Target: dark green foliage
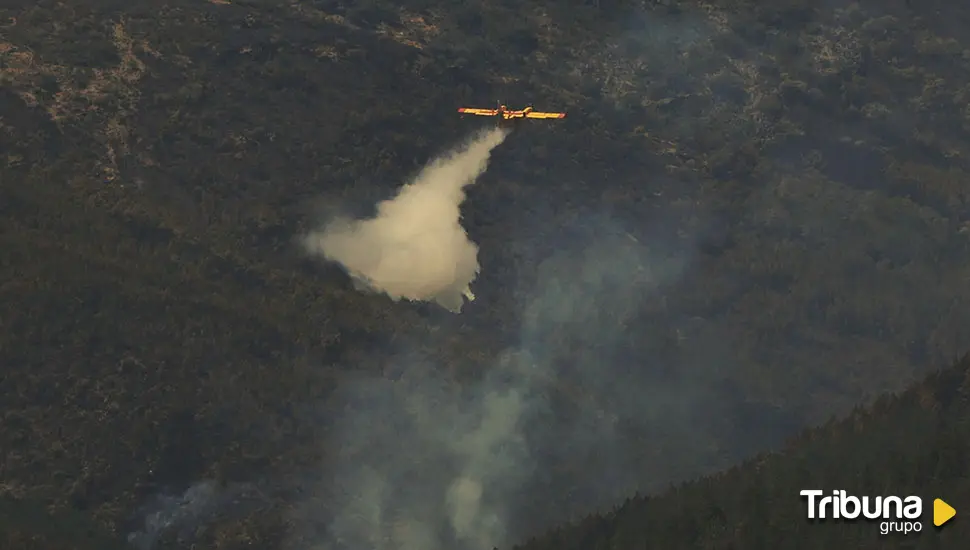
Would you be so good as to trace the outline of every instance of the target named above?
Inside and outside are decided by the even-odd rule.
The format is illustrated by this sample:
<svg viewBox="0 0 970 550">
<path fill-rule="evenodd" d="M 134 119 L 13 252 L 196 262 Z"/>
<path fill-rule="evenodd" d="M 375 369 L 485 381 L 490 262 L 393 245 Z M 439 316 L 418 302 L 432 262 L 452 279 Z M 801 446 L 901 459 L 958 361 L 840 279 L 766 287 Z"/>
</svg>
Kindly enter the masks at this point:
<svg viewBox="0 0 970 550">
<path fill-rule="evenodd" d="M 456 386 L 485 373 L 497 354 L 520 337 L 524 297 L 515 290 L 533 281 L 546 253 L 564 247 L 588 217 L 608 218 L 650 246 L 691 250 L 691 264 L 682 284 L 649 301 L 624 331 L 632 369 L 658 369 L 657 378 L 712 397 L 693 414 L 709 427 L 703 456 L 669 456 L 639 442 L 655 469 L 681 478 L 774 443 L 795 424 L 820 422 L 886 390 L 899 389 L 942 358 L 965 352 L 970 324 L 970 198 L 967 157 L 968 34 L 941 9 L 871 1 L 835 9 L 809 2 L 651 2 L 570 0 L 566 2 L 299 1 L 101 0 L 79 3 L 44 1 L 0 6 L 0 472 L 0 488 L 30 510 L 75 508 L 108 531 L 116 530 L 149 487 L 210 477 L 230 482 L 320 465 L 328 452 L 318 444 L 331 418 L 296 421 L 292 408 L 323 401 L 348 372 L 378 376 L 394 371 L 384 351 L 407 349 L 436 359 Z M 482 247 L 484 272 L 475 289 L 482 298 L 458 319 L 354 291 L 340 272 L 309 264 L 294 251 L 294 239 L 316 221 L 318 202 L 353 209 L 387 197 L 426 161 L 475 127 L 453 112 L 461 103 L 490 104 L 496 99 L 571 112 L 561 124 L 527 126 L 513 136 L 464 207 L 465 224 Z M 651 525 L 668 525 L 675 544 L 715 545 L 739 527 L 739 512 L 765 503 L 744 492 L 744 502 L 707 502 L 685 488 L 665 498 L 703 511 L 689 519 L 667 504 L 637 500 L 625 510 L 648 505 Z M 223 525 L 212 547 L 272 546 L 283 526 L 278 512 Z M 601 550 L 640 544 L 646 522 L 637 510 L 610 541 L 600 534 L 613 524 L 596 517 L 568 544 Z M 941 432 L 921 459 L 940 476 L 956 476 L 966 449 L 960 432 Z M 734 547 L 772 543 L 775 531 L 747 528 Z M 871 475 L 896 475 L 873 449 Z M 731 349 L 712 360 L 704 334 Z M 679 434 L 669 426 L 650 426 L 670 443 Z M 12 523 L 31 533 L 40 522 L 18 517 Z M 563 464 L 562 471 L 581 476 L 582 465 Z M 560 401 L 574 399 L 564 379 Z"/>
<path fill-rule="evenodd" d="M 42 502 L 5 497 L 0 497 L 0 544 L 5 548 L 15 548 L 19 550 L 130 550 L 129 546 L 90 519 L 86 514 L 70 510 L 59 510 L 52 513 L 46 510 Z"/>
<path fill-rule="evenodd" d="M 970 524 L 955 519 L 938 530 L 932 526 L 932 499 L 941 497 L 956 509 L 958 519 L 970 501 L 970 355 L 953 366 L 932 376 L 897 396 L 881 398 L 872 409 L 856 409 L 848 418 L 828 423 L 790 440 L 784 451 L 758 456 L 728 471 L 671 488 L 658 496 L 631 498 L 608 515 L 591 517 L 527 542 L 517 550 L 660 549 L 733 549 L 772 550 L 836 548 L 960 548 L 970 533 Z M 810 522 L 806 517 L 806 502 L 799 494 L 802 489 L 845 490 L 852 495 L 917 495 L 923 497 L 922 533 L 880 535 L 878 522 Z"/>
</svg>

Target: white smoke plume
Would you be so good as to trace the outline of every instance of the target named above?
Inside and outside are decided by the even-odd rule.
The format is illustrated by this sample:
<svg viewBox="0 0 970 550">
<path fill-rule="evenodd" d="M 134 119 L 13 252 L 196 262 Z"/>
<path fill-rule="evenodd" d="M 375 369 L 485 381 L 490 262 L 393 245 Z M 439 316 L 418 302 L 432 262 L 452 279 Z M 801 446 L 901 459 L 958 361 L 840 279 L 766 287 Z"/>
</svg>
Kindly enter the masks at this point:
<svg viewBox="0 0 970 550">
<path fill-rule="evenodd" d="M 296 528 L 287 549 L 304 550 L 317 535 L 305 532 L 306 524 L 325 519 L 327 536 L 314 550 L 350 550 L 369 548 L 376 550 L 488 550 L 507 539 L 508 500 L 532 469 L 522 424 L 536 404 L 525 388 L 514 387 L 519 381 L 490 379 L 462 396 L 455 395 L 444 380 L 428 371 L 410 377 L 402 384 L 382 379 L 364 379 L 341 389 L 338 399 L 346 407 L 327 446 L 334 455 L 328 474 L 320 488 L 308 483 L 303 489 L 320 494 L 332 516 L 325 518 L 320 506 L 309 503 L 289 520 Z"/>
<path fill-rule="evenodd" d="M 522 290 L 523 314 L 520 339 L 483 365 L 480 376 L 460 381 L 450 378 L 447 363 L 419 345 L 388 358 L 386 375 L 373 376 L 360 373 L 342 379 L 336 391 L 327 397 L 324 471 L 299 485 L 304 498 L 289 514 L 286 550 L 488 550 L 506 547 L 546 528 L 616 502 L 658 479 L 672 478 L 655 456 L 663 455 L 649 442 L 657 423 L 677 434 L 678 444 L 692 452 L 695 441 L 681 411 L 704 397 L 668 383 L 655 384 L 654 370 L 625 356 L 631 337 L 622 330 L 660 289 L 681 277 L 685 258 L 668 258 L 657 246 L 647 247 L 608 221 L 585 215 L 581 222 L 588 229 L 548 241 L 544 249 L 553 251 Z"/>
<path fill-rule="evenodd" d="M 394 300 L 433 301 L 455 313 L 460 312 L 465 298 L 474 299 L 470 286 L 479 272 L 478 246 L 470 241 L 460 222 L 460 206 L 465 197 L 464 188 L 473 183 L 486 170 L 491 151 L 503 142 L 509 132 L 503 129 L 491 129 L 478 135 L 463 147 L 433 161 L 392 199 L 379 203 L 376 217 L 364 220 L 339 219 L 305 237 L 304 246 L 309 253 L 341 264 L 362 289 L 385 293 Z"/>
</svg>

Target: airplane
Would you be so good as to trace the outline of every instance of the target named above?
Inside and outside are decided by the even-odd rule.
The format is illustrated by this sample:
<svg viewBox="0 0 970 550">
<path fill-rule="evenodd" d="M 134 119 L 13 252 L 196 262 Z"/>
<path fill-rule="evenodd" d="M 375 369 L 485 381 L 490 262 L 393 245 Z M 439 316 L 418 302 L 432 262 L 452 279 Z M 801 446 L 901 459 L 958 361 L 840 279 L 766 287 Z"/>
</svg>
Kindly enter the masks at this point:
<svg viewBox="0 0 970 550">
<path fill-rule="evenodd" d="M 457 110 L 464 115 L 472 114 L 471 115 L 499 117 L 500 123 L 526 118 L 535 119 L 561 119 L 566 117 L 566 113 L 558 112 L 541 112 L 537 111 L 530 105 L 521 110 L 509 110 L 506 105 L 499 103 L 496 109 L 487 109 L 461 107 Z"/>
</svg>

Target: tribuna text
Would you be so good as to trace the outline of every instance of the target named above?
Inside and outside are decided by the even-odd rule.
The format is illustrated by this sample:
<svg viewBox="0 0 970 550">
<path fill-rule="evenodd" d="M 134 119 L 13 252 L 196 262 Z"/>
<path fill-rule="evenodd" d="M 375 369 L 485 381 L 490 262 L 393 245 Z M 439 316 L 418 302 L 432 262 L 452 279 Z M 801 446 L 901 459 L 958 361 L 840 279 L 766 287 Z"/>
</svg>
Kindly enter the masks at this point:
<svg viewBox="0 0 970 550">
<path fill-rule="evenodd" d="M 870 520 L 883 520 L 880 525 L 881 534 L 892 532 L 908 533 L 912 531 L 921 532 L 922 524 L 918 521 L 922 514 L 922 499 L 917 496 L 908 496 L 903 498 L 896 496 L 857 497 L 847 495 L 845 490 L 834 490 L 830 496 L 821 496 L 826 493 L 821 490 L 801 490 L 800 495 L 808 499 L 807 519 L 816 520 L 832 519 L 855 520 L 861 517 Z M 885 521 L 894 518 L 901 521 Z"/>
</svg>

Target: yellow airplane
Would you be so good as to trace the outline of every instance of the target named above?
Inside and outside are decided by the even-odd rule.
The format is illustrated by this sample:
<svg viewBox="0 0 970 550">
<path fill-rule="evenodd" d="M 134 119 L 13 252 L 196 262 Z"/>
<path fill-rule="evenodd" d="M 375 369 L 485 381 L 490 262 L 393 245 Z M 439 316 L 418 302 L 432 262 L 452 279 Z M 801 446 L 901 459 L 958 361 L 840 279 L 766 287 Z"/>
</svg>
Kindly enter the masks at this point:
<svg viewBox="0 0 970 550">
<path fill-rule="evenodd" d="M 510 110 L 505 105 L 499 104 L 496 109 L 487 109 L 461 107 L 457 110 L 464 115 L 468 114 L 482 116 L 499 117 L 500 122 L 504 122 L 519 119 L 561 119 L 566 117 L 566 113 L 556 112 L 541 112 L 535 111 L 531 105 L 521 110 Z"/>
</svg>

